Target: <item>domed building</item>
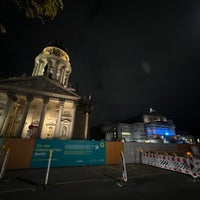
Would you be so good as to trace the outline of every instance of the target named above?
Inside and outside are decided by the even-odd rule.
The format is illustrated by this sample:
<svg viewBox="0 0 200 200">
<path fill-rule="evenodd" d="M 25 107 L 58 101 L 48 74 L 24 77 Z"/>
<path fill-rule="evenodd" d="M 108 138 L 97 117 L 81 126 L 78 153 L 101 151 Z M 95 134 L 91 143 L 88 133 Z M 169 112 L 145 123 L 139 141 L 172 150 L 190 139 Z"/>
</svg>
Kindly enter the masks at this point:
<svg viewBox="0 0 200 200">
<path fill-rule="evenodd" d="M 35 64 L 31 77 L 23 76 L 0 80 L 0 137 L 11 137 L 53 139 L 51 138 L 64 139 L 68 139 L 77 138 L 74 131 L 76 112 L 81 98 L 74 89 L 69 86 L 69 79 L 71 71 L 70 59 L 65 50 L 55 43 L 46 47 L 35 59 Z M 86 139 L 87 134 L 83 132 L 83 135 L 81 139 Z M 84 126 L 85 121 L 81 126 Z M 76 134 L 81 135 L 80 133 L 76 133 Z"/>
</svg>

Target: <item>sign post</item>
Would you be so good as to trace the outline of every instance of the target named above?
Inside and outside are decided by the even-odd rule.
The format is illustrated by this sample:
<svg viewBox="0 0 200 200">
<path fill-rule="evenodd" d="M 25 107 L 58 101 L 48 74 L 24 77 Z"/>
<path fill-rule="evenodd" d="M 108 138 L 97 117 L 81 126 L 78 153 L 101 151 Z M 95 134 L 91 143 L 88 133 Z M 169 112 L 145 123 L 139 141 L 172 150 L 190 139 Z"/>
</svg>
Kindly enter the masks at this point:
<svg viewBox="0 0 200 200">
<path fill-rule="evenodd" d="M 49 173 L 51 161 L 52 155 L 52 150 L 50 150 L 48 163 L 46 175 L 45 182 L 45 188 L 47 186 L 48 182 Z"/>
</svg>

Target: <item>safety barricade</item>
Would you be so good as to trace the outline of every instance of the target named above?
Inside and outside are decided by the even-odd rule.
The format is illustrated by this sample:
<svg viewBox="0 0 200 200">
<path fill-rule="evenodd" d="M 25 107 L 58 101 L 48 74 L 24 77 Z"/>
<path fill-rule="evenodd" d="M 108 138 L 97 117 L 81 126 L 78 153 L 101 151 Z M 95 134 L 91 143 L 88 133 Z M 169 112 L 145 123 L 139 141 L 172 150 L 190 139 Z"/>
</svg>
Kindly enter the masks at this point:
<svg viewBox="0 0 200 200">
<path fill-rule="evenodd" d="M 166 169 L 183 173 L 191 175 L 192 177 L 196 179 L 196 178 L 200 177 L 200 159 L 196 159 L 191 156 L 189 157 L 182 157 L 167 155 L 156 154 L 149 152 L 141 152 L 141 162 L 144 164 L 153 166 Z"/>
</svg>

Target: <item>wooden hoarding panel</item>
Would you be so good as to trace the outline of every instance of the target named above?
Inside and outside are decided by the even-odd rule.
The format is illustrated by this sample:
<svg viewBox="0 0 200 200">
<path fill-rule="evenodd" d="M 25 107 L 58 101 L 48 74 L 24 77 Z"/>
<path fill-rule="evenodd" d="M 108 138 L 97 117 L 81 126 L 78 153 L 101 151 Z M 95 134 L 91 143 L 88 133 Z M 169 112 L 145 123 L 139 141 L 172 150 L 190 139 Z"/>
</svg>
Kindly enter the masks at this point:
<svg viewBox="0 0 200 200">
<path fill-rule="evenodd" d="M 33 139 L 29 139 L 13 138 L 9 138 L 4 140 L 5 149 L 10 149 L 9 154 L 8 160 L 7 162 L 6 169 L 18 169 L 29 168 L 30 163 L 32 156 L 33 149 L 35 144 L 35 140 Z"/>
<path fill-rule="evenodd" d="M 106 142 L 106 164 L 119 164 L 121 161 L 121 157 L 120 159 L 121 153 L 122 150 L 123 152 L 123 143 L 121 142 Z"/>
</svg>

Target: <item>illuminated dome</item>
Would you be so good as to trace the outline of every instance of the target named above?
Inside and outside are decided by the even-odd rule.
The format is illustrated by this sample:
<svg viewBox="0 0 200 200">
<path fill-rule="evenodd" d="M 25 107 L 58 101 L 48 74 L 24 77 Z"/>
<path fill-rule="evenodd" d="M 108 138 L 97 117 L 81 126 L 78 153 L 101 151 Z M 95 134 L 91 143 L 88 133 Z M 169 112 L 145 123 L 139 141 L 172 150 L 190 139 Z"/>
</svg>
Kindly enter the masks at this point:
<svg viewBox="0 0 200 200">
<path fill-rule="evenodd" d="M 65 62 L 69 62 L 69 57 L 67 53 L 61 49 L 57 47 L 51 46 L 49 47 L 47 47 L 43 49 L 43 54 L 48 55 L 53 55 L 59 57 L 65 61 Z"/>
<path fill-rule="evenodd" d="M 60 46 L 55 43 L 55 46 L 49 46 L 45 47 L 41 53 L 35 58 L 35 66 L 33 71 L 32 76 L 45 76 L 52 79 L 57 81 L 61 83 L 64 87 L 68 87 L 69 74 L 70 75 L 72 70 L 71 67 L 70 63 L 70 59 L 68 55 Z"/>
</svg>

